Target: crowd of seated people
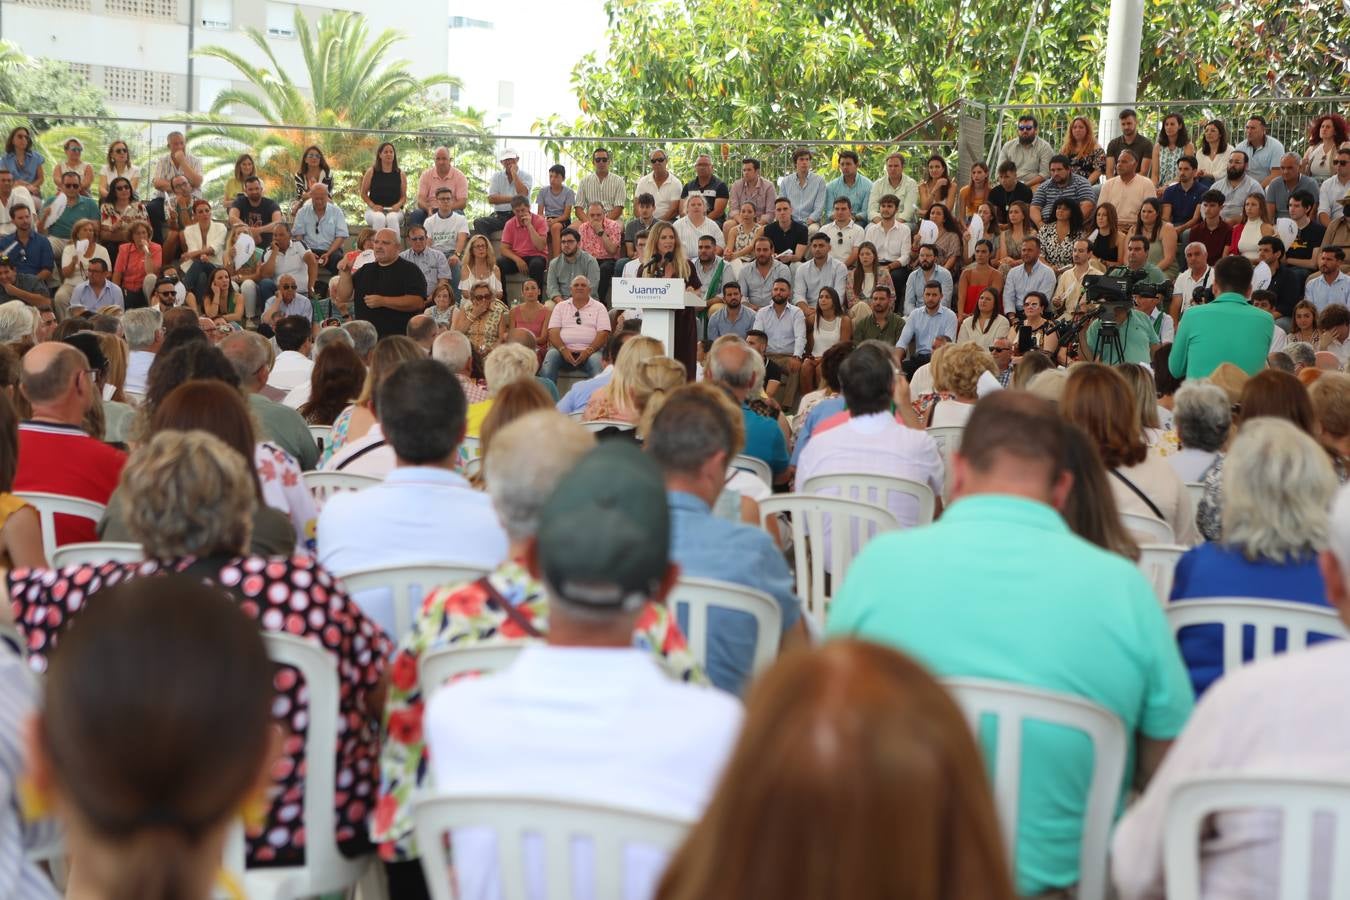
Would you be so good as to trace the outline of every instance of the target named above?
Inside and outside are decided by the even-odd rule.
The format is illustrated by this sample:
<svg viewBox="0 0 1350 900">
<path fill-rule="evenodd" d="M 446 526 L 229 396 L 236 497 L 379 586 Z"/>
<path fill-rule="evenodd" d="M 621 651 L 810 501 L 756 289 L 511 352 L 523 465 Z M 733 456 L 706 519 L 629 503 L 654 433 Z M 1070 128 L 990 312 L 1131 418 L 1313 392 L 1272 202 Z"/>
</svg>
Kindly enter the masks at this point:
<svg viewBox="0 0 1350 900">
<path fill-rule="evenodd" d="M 351 253 L 321 148 L 309 147 L 286 205 L 265 199 L 251 157 L 235 167 L 227 216 L 200 198 L 201 168 L 176 135 L 149 179 L 164 195 L 142 205 L 136 167 L 115 144 L 100 178 L 68 143 L 51 214 L 26 130 L 11 134 L 0 189 L 33 197 L 10 208 L 14 242 L 0 248 L 0 780 L 0 880 L 23 898 L 55 895 L 37 855 L 61 820 L 73 894 L 205 899 L 230 819 L 245 805 L 248 866 L 298 865 L 306 855 L 302 787 L 308 695 L 288 668 L 274 674 L 255 635 L 288 632 L 328 649 L 339 675 L 333 820 L 341 853 L 383 866 L 390 898 L 421 898 L 445 848 L 416 842 L 416 801 L 437 791 L 543 796 L 676 818 L 690 827 L 674 852 L 628 854 L 625 898 L 1070 896 L 1085 877 L 1107 876 L 1121 898 L 1161 896 L 1169 790 L 1181 779 L 1222 768 L 1345 778 L 1343 643 L 1329 638 L 1234 673 L 1225 669 L 1218 625 L 1171 631 L 1165 612 L 1210 596 L 1248 596 L 1350 614 L 1350 320 L 1343 246 L 1350 246 L 1350 183 L 1328 211 L 1321 199 L 1350 162 L 1339 117 L 1319 118 L 1308 153 L 1290 158 L 1255 118 L 1231 151 L 1222 121 L 1205 123 L 1197 144 L 1174 114 L 1150 143 L 1131 113 L 1105 150 L 1079 118 L 1057 154 L 1026 115 L 990 175 L 959 188 L 940 157 L 914 182 L 895 153 L 876 184 L 843 152 L 837 180 L 814 175 L 809 151 L 776 183 L 751 159 L 727 186 L 703 156 L 683 185 L 660 149 L 632 194 L 601 148 L 574 193 L 558 171 L 538 193 L 511 151 L 489 189 L 492 214 L 466 225 L 467 183 L 439 149 L 427 174 L 401 173 L 393 146 L 382 145 L 361 186 L 369 229 Z M 1131 745 L 1107 873 L 1079 869 L 1093 756 L 1080 739 L 1055 729 L 1026 730 L 1014 855 L 999 830 L 986 734 L 971 734 L 943 678 L 1040 688 L 1091 702 L 1118 719 Z M 794 568 L 793 524 L 764 510 L 821 475 L 904 479 L 916 492 L 877 498 L 899 527 L 859 542 L 826 607 Z M 1200 841 L 1207 897 L 1272 897 L 1280 829 L 1257 812 L 1216 815 Z M 640 334 L 641 311 L 608 309 L 598 287 L 609 268 L 683 279 L 704 310 L 677 320 L 673 344 Z M 483 574 L 421 587 L 410 620 L 387 589 L 347 590 L 341 578 L 363 569 L 442 561 Z M 778 612 L 768 636 L 746 613 L 716 608 L 697 626 L 677 602 L 679 578 L 709 579 L 761 592 Z M 442 648 L 523 645 L 507 669 L 443 686 L 422 683 L 420 666 Z M 449 844 L 464 896 L 499 897 L 492 835 L 464 829 Z M 51 565 L 58 547 L 97 540 L 136 543 L 145 560 Z M 78 498 L 105 508 L 98 521 L 62 514 L 45 530 L 36 492 Z M 1162 531 L 1178 561 L 1164 596 L 1141 567 Z M 330 495 L 305 484 L 312 470 L 346 474 L 367 487 Z M 313 309 L 311 292 L 326 276 L 350 316 Z M 106 181 L 104 212 L 53 226 Z M 504 292 L 512 271 L 529 280 L 517 305 Z M 781 659 L 759 672 L 755 648 L 766 641 Z M 151 727 L 147 702 L 183 727 Z M 150 777 L 185 753 L 171 780 Z M 27 271 L 42 246 L 50 268 Z"/>
</svg>

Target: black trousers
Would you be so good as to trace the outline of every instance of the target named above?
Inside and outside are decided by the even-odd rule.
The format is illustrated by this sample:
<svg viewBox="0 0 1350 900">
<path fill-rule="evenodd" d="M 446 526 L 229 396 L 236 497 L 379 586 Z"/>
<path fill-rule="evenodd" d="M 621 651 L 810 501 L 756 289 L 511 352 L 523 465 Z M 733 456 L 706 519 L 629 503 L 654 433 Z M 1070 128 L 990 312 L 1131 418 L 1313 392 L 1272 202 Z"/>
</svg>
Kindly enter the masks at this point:
<svg viewBox="0 0 1350 900">
<path fill-rule="evenodd" d="M 538 284 L 541 292 L 545 292 L 545 283 L 548 265 L 548 259 L 544 256 L 529 256 L 523 258 L 526 264 L 528 276 Z M 497 261 L 503 276 L 520 272 L 519 268 L 514 261 L 502 255 Z"/>
</svg>

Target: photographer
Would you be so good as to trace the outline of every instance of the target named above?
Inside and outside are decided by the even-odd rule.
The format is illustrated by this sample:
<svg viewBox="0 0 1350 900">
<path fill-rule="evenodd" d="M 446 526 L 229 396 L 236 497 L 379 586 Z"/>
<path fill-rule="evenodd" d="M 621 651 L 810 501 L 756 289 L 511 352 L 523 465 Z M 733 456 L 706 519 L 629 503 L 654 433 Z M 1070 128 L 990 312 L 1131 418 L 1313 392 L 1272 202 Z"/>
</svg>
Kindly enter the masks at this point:
<svg viewBox="0 0 1350 900">
<path fill-rule="evenodd" d="M 1274 332 L 1274 322 L 1271 316 L 1249 304 L 1253 267 L 1245 257 L 1235 255 L 1222 258 L 1213 268 L 1214 301 L 1204 305 L 1191 307 L 1178 328 L 1169 359 L 1169 370 L 1175 377 L 1189 379 L 1206 378 L 1222 363 L 1231 362 L 1251 376 L 1264 368 Z"/>
<path fill-rule="evenodd" d="M 1125 301 L 1104 301 L 1102 313 L 1091 322 L 1080 345 L 1082 359 L 1114 365 L 1124 362 L 1150 365 L 1153 349 L 1161 342 L 1149 317 Z M 1119 341 L 1119 351 L 1111 339 L 1112 328 Z M 1104 321 L 1112 323 L 1102 334 Z"/>
<path fill-rule="evenodd" d="M 1171 300 L 1170 313 L 1175 323 L 1179 323 L 1182 314 L 1192 306 L 1201 305 L 1212 300 L 1215 294 L 1213 283 L 1213 268 L 1208 264 L 1206 247 L 1202 242 L 1194 241 L 1187 245 L 1184 252 L 1187 269 L 1180 274 L 1175 282 Z"/>
</svg>

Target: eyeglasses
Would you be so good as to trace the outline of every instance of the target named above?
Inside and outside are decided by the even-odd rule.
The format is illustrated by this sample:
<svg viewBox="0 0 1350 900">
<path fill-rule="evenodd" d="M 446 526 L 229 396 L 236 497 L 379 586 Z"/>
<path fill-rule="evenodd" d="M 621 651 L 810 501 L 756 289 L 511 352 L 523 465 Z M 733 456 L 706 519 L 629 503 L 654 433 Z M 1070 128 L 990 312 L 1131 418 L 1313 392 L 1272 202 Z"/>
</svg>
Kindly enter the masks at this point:
<svg viewBox="0 0 1350 900">
<path fill-rule="evenodd" d="M 155 296 L 163 298 L 172 298 L 176 296 L 176 291 L 169 289 L 171 290 L 161 290 L 155 292 Z"/>
<path fill-rule="evenodd" d="M 131 189 L 130 185 L 126 184 L 120 184 L 116 186 L 116 190 L 121 190 L 130 191 Z"/>
<path fill-rule="evenodd" d="M 593 158 L 593 162 L 598 163 L 605 163 L 609 162 L 609 157 L 597 157 L 599 156 Z"/>
<path fill-rule="evenodd" d="M 419 241 L 426 240 L 426 235 L 414 235 L 410 236 L 410 240 L 415 241 Z"/>
<path fill-rule="evenodd" d="M 1340 159 L 1334 161 L 1334 165 L 1340 166 L 1343 165 L 1350 165 L 1350 160 L 1338 160 Z"/>
<path fill-rule="evenodd" d="M 1019 132 L 1026 131 L 1030 131 L 1034 130 L 1036 126 L 1032 125 L 1017 125 L 1016 127 Z"/>
<path fill-rule="evenodd" d="M 662 163 L 666 162 L 666 157 L 654 157 L 649 160 L 653 163 Z"/>
<path fill-rule="evenodd" d="M 67 147 L 66 150 L 68 152 L 82 153 L 82 147 L 76 146 L 71 147 Z"/>
</svg>

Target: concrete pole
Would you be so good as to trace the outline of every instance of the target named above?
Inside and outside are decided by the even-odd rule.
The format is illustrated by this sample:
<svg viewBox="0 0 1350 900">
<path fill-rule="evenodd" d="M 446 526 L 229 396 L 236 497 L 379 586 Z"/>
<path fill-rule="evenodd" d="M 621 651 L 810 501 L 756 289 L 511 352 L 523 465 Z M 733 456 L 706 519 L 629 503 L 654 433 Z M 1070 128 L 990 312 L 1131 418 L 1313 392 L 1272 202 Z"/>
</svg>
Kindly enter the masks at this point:
<svg viewBox="0 0 1350 900">
<path fill-rule="evenodd" d="M 1144 0 L 1112 0 L 1110 8 L 1106 51 L 1102 79 L 1102 105 L 1098 127 L 1098 140 L 1102 146 L 1119 134 L 1118 116 L 1121 109 L 1133 104 L 1137 97 L 1137 84 L 1140 61 Z"/>
</svg>

